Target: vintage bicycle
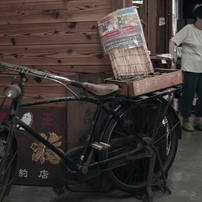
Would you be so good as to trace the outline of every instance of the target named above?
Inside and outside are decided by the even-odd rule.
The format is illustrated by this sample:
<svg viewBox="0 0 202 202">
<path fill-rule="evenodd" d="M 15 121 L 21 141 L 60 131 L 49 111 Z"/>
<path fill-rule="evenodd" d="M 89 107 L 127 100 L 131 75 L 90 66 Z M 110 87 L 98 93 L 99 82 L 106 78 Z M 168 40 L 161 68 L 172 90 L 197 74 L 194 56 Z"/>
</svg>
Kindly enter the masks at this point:
<svg viewBox="0 0 202 202">
<path fill-rule="evenodd" d="M 181 136 L 181 126 L 180 121 L 170 102 L 172 95 L 177 94 L 182 90 L 180 85 L 173 86 L 168 88 L 138 96 L 124 96 L 117 93 L 121 86 L 114 84 L 94 84 L 87 82 L 80 82 L 64 77 L 52 74 L 22 66 L 0 62 L 0 67 L 7 73 L 11 80 L 11 84 L 5 87 L 4 92 L 4 98 L 1 105 L 2 110 L 6 99 L 10 99 L 11 103 L 6 116 L 0 126 L 0 201 L 3 201 L 4 196 L 8 194 L 13 181 L 18 147 L 15 136 L 15 132 L 20 126 L 32 136 L 45 145 L 61 158 L 60 163 L 60 172 L 64 182 L 64 186 L 85 181 L 106 172 L 111 183 L 119 189 L 140 196 L 144 196 L 140 199 L 151 202 L 153 201 L 152 188 L 158 186 L 164 190 L 170 192 L 166 185 L 166 181 L 169 170 L 175 158 L 178 145 L 178 140 Z M 57 148 L 45 139 L 36 131 L 21 120 L 18 114 L 21 108 L 31 106 L 57 102 L 70 102 L 79 101 L 91 103 L 97 107 L 84 145 L 73 149 L 64 153 Z M 53 98 L 51 99 L 23 102 L 24 89 L 28 81 L 27 74 L 42 79 L 47 79 L 60 84 L 72 93 L 72 96 Z M 79 95 L 72 90 L 71 86 L 83 89 L 83 93 Z M 59 195 L 61 192 L 61 185 L 53 188 Z M 12 76 L 11 72 L 17 72 L 19 76 Z M 101 119 L 102 123 L 99 123 L 101 114 L 103 118 Z M 100 130 L 95 130 L 97 126 Z"/>
</svg>

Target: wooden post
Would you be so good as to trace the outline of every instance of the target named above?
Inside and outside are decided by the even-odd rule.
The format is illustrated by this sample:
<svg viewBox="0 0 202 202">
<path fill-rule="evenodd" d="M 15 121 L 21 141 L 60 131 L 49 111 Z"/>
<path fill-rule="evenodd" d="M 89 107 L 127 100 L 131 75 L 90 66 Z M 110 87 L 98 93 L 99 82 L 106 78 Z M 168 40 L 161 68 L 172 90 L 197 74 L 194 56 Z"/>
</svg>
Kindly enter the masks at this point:
<svg viewBox="0 0 202 202">
<path fill-rule="evenodd" d="M 157 17 L 157 0 L 149 0 L 148 3 L 148 11 L 151 11 L 149 12 L 148 13 L 148 48 L 151 52 L 152 53 L 156 53 L 156 33 Z"/>
</svg>

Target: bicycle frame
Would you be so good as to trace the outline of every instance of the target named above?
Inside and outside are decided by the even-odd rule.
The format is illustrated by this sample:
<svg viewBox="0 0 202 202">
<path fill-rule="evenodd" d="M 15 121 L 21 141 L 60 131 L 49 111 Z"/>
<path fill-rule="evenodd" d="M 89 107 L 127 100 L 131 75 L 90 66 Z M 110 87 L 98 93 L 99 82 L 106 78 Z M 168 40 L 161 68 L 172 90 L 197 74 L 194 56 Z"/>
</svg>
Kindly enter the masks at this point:
<svg viewBox="0 0 202 202">
<path fill-rule="evenodd" d="M 93 91 L 86 89 L 83 83 L 70 80 L 64 77 L 57 76 L 19 66 L 8 65 L 9 69 L 19 72 L 20 76 L 20 82 L 16 82 L 21 89 L 21 94 L 18 96 L 12 99 L 11 107 L 8 119 L 8 126 L 12 125 L 12 129 L 9 134 L 8 143 L 11 144 L 11 140 L 14 136 L 14 128 L 17 126 L 24 129 L 30 135 L 45 145 L 60 157 L 62 162 L 65 166 L 65 171 L 74 175 L 79 176 L 78 180 L 88 179 L 101 174 L 101 172 L 108 170 L 110 171 L 116 168 L 127 165 L 129 162 L 141 159 L 151 159 L 147 183 L 148 183 L 147 188 L 152 185 L 152 178 L 154 174 L 154 169 L 156 158 L 159 163 L 162 174 L 164 176 L 163 168 L 161 164 L 161 160 L 157 150 L 153 145 L 153 141 L 152 136 L 156 136 L 162 124 L 158 126 L 159 120 L 162 120 L 169 109 L 172 115 L 169 117 L 175 119 L 172 130 L 176 130 L 177 134 L 180 122 L 174 110 L 170 105 L 170 98 L 172 94 L 181 91 L 181 87 L 177 86 L 161 90 L 157 92 L 151 92 L 146 95 L 134 97 L 126 96 L 124 97 L 114 93 L 109 93 L 103 96 L 96 95 Z M 57 148 L 33 129 L 22 121 L 20 119 L 17 114 L 20 108 L 42 105 L 58 102 L 77 102 L 75 101 L 87 102 L 96 105 L 96 109 L 90 127 L 87 137 L 81 152 L 79 154 L 79 160 L 74 160 L 71 156 L 71 154 L 64 154 Z M 125 109 L 127 109 L 128 104 L 137 105 L 144 104 L 153 100 L 160 100 L 163 104 L 160 116 L 154 123 L 154 129 L 151 136 L 144 136 L 144 134 L 140 134 L 133 129 L 122 117 L 122 110 L 125 114 Z M 27 81 L 26 74 L 34 76 L 38 76 L 44 79 L 49 79 L 59 83 L 68 89 L 74 96 L 61 97 L 49 99 L 26 102 L 21 102 L 24 94 L 24 87 Z M 110 146 L 107 142 L 100 142 L 104 139 L 106 130 L 111 127 L 110 123 L 114 124 L 115 123 L 119 126 L 124 135 L 126 134 L 128 139 L 134 138 L 136 142 L 135 147 L 131 147 L 130 150 L 107 157 L 99 158 L 95 161 L 91 161 L 94 154 L 101 156 L 105 152 L 102 150 L 108 150 Z M 85 89 L 83 96 L 79 96 L 63 83 L 64 82 L 77 87 Z M 104 120 L 102 120 L 99 132 L 97 135 L 95 132 L 103 110 L 106 114 Z M 97 143 L 105 145 L 99 150 Z M 164 95 L 168 95 L 168 102 L 163 97 Z M 166 138 L 167 133 L 159 138 Z"/>
<path fill-rule="evenodd" d="M 17 117 L 16 118 L 16 123 L 31 135 L 41 142 L 53 151 L 61 158 L 65 161 L 67 161 L 69 166 L 72 171 L 75 171 L 79 173 L 86 173 L 86 167 L 84 168 L 83 164 L 86 160 L 88 157 L 89 151 L 91 147 L 94 131 L 102 109 L 103 109 L 108 113 L 116 115 L 116 113 L 111 108 L 104 104 L 113 98 L 112 96 L 107 97 L 109 98 L 102 99 L 105 101 L 101 102 L 100 99 L 95 98 L 81 97 L 65 97 L 47 100 L 37 100 L 39 101 L 21 103 L 21 97 L 19 97 L 13 101 L 21 107 L 24 107 L 37 105 L 66 101 L 64 102 L 73 101 L 83 101 L 92 103 L 96 105 L 97 105 L 97 107 L 89 132 L 87 140 L 85 144 L 83 153 L 80 160 L 80 164 L 77 163 L 70 158 L 66 155 L 64 154 L 51 144 L 47 140 L 40 136 L 40 134 L 35 131 L 30 127 L 23 122 Z M 23 85 L 21 83 L 21 86 L 26 85 L 25 84 L 26 77 L 22 72 L 21 77 L 21 81 L 23 81 Z M 103 162 L 100 162 L 96 165 L 103 164 Z M 105 164 L 109 161 L 113 161 L 112 159 L 109 159 Z M 143 143 L 145 141 L 140 138 L 140 139 Z M 114 161 L 116 161 L 118 159 L 114 158 L 113 157 Z M 119 117 L 115 117 L 118 118 L 121 120 Z M 95 164 L 92 166 L 91 167 L 95 166 Z M 127 153 L 126 155 L 123 156 L 127 156 Z"/>
<path fill-rule="evenodd" d="M 97 105 L 97 107 L 92 121 L 87 139 L 84 146 L 83 152 L 80 158 L 80 163 L 77 163 L 74 161 L 69 157 L 60 151 L 49 142 L 45 139 L 38 133 L 19 119 L 18 117 L 16 121 L 19 126 L 23 128 L 31 135 L 39 141 L 41 142 L 53 151 L 61 158 L 65 161 L 67 161 L 69 166 L 72 171 L 75 171 L 82 174 L 86 173 L 86 166 L 85 169 L 83 164 L 84 164 L 88 157 L 90 152 L 92 141 L 93 136 L 94 138 L 94 133 L 96 125 L 100 116 L 101 110 L 104 109 L 106 113 L 107 111 L 108 117 L 110 114 L 110 119 L 115 119 L 121 123 L 123 125 L 121 117 L 117 116 L 116 112 L 123 106 L 119 103 L 115 108 L 111 108 L 107 105 L 105 103 L 112 99 L 117 100 L 115 99 L 119 99 L 119 97 L 111 96 L 106 97 L 102 103 L 98 98 L 80 97 L 81 98 L 73 97 L 64 97 L 47 100 L 40 100 L 32 102 L 27 102 L 21 103 L 21 107 L 25 107 L 44 104 L 52 103 L 57 102 L 61 102 L 66 101 L 64 102 L 72 101 L 70 102 L 78 101 L 82 101 L 91 103 Z M 102 170 L 110 169 L 115 166 L 120 165 L 120 162 L 116 165 L 117 160 L 120 159 L 119 160 L 123 159 L 123 164 L 127 156 L 135 155 L 135 157 L 133 157 L 133 161 L 135 159 L 146 157 L 150 154 L 145 149 L 145 151 L 138 155 L 136 154 L 140 152 L 138 149 L 138 151 L 134 150 L 133 152 L 123 154 L 123 155 L 107 159 L 107 160 L 97 162 L 89 165 L 89 169 L 93 169 L 94 167 L 102 165 Z M 142 149 L 143 148 L 148 144 L 137 134 L 133 132 L 135 131 L 127 131 L 127 133 L 131 133 L 137 137 L 142 145 Z M 104 166 L 105 165 L 109 165 L 107 164 L 112 163 L 114 162 L 113 166 L 109 168 Z M 145 100 L 146 101 L 149 99 L 155 99 L 160 96 L 151 96 L 151 97 Z M 140 102 L 137 98 L 136 102 Z M 142 98 L 141 102 L 143 102 Z M 124 125 L 123 128 L 125 128 Z"/>
<path fill-rule="evenodd" d="M 82 98 L 72 97 L 65 97 L 47 100 L 46 101 L 40 100 L 32 102 L 25 102 L 20 104 L 21 107 L 26 107 L 36 105 L 46 104 L 51 103 L 58 102 L 66 101 L 64 102 L 73 101 L 82 101 L 92 103 L 96 105 L 97 105 L 97 107 L 92 121 L 87 139 L 84 146 L 83 153 L 80 158 L 80 162 L 79 164 L 74 161 L 69 157 L 60 151 L 44 138 L 38 133 L 18 118 L 16 118 L 16 123 L 26 131 L 32 136 L 45 145 L 53 151 L 61 158 L 65 161 L 67 161 L 70 166 L 71 171 L 76 171 L 79 173 L 86 173 L 86 167 L 84 168 L 83 164 L 87 160 L 89 153 L 90 148 L 91 150 L 92 138 L 94 137 L 94 133 L 96 125 L 100 116 L 101 110 L 104 109 L 106 113 L 111 115 L 111 118 L 114 118 L 118 120 L 123 126 L 123 123 L 121 123 L 121 119 L 120 117 L 116 115 L 116 111 L 123 106 L 119 104 L 116 108 L 115 111 L 107 105 L 105 105 L 105 103 L 112 99 L 117 99 L 113 96 L 108 96 L 102 103 L 99 99 L 95 98 L 81 97 Z M 102 165 L 107 164 L 114 161 L 115 163 L 117 160 L 122 158 L 125 159 L 125 157 L 129 155 L 128 153 L 124 154 L 124 155 L 112 158 L 107 159 L 109 160 L 102 161 L 89 165 L 90 170 L 91 169 L 96 166 Z M 144 146 L 147 144 L 141 137 L 139 137 L 140 143 Z M 144 156 L 148 156 L 148 152 L 146 153 L 141 155 L 140 157 Z M 134 154 L 140 151 L 134 151 Z M 138 158 L 137 155 L 135 158 L 139 159 Z M 107 167 L 103 168 L 107 170 Z M 135 134 L 137 136 L 138 138 L 138 134 Z M 131 151 L 130 155 L 132 155 Z M 134 131 L 133 134 L 134 135 Z"/>
</svg>

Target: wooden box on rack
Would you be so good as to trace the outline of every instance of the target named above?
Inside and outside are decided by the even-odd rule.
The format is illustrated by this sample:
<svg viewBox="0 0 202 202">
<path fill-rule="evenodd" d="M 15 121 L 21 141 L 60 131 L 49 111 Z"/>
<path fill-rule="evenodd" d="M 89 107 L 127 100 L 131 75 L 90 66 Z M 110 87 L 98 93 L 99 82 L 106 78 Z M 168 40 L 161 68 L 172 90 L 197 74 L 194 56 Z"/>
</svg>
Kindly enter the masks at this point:
<svg viewBox="0 0 202 202">
<path fill-rule="evenodd" d="M 145 94 L 158 90 L 162 89 L 181 84 L 183 83 L 183 79 L 182 72 L 181 70 L 165 69 L 155 69 L 155 74 L 151 76 L 145 77 L 147 78 L 137 79 L 137 77 L 136 77 L 128 79 L 118 80 L 114 80 L 114 78 L 109 78 L 104 81 L 107 83 L 112 83 L 116 84 L 120 86 L 120 90 L 116 92 L 121 95 L 132 96 L 136 96 Z M 159 74 L 156 73 L 159 72 Z"/>
</svg>

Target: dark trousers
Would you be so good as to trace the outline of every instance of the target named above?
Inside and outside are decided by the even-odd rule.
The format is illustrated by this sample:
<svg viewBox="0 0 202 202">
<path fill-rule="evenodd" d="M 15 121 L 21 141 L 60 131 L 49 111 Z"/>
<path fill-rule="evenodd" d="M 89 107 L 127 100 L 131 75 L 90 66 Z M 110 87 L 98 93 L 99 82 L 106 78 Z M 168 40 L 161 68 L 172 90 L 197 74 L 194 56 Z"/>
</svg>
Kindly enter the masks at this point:
<svg viewBox="0 0 202 202">
<path fill-rule="evenodd" d="M 182 90 L 181 107 L 181 113 L 182 117 L 187 118 L 191 116 L 192 105 L 195 93 L 197 93 L 197 97 L 196 106 L 195 116 L 198 117 L 202 117 L 202 73 L 183 72 L 184 74 L 184 81 Z"/>
</svg>

